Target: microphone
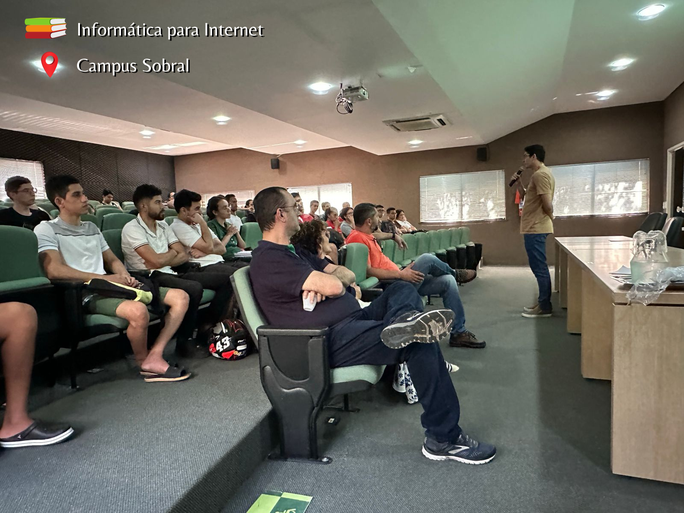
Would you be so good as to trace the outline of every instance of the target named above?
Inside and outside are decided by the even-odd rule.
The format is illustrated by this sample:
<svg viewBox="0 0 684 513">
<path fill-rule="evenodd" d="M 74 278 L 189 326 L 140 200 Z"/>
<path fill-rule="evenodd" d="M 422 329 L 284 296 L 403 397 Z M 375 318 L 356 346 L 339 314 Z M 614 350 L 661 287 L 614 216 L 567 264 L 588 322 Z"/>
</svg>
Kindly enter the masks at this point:
<svg viewBox="0 0 684 513">
<path fill-rule="evenodd" d="M 516 173 L 516 177 L 512 179 L 509 183 L 509 187 L 512 187 L 520 178 L 523 172 L 523 170 L 521 167 Z"/>
</svg>

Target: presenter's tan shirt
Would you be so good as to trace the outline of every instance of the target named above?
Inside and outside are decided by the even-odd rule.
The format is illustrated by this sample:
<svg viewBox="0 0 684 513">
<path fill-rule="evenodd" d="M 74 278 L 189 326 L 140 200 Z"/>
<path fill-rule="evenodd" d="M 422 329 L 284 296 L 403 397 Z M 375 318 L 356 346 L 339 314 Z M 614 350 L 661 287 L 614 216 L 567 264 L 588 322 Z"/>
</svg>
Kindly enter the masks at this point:
<svg viewBox="0 0 684 513">
<path fill-rule="evenodd" d="M 541 195 L 549 194 L 553 200 L 555 188 L 555 179 L 552 173 L 544 164 L 531 176 L 525 196 L 521 224 L 521 234 L 530 233 L 530 234 L 539 233 L 553 233 L 553 223 L 551 218 L 543 211 L 542 204 Z"/>
</svg>

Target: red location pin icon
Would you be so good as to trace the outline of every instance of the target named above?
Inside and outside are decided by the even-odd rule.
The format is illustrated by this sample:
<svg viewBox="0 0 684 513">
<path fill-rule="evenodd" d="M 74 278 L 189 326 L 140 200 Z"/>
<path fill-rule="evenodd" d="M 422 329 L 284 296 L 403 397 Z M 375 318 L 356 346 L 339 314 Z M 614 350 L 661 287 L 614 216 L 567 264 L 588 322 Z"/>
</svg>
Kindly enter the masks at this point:
<svg viewBox="0 0 684 513">
<path fill-rule="evenodd" d="M 41 60 L 42 65 L 45 71 L 50 78 L 53 75 L 57 67 L 58 63 L 58 58 L 56 54 L 52 52 L 47 52 L 42 55 Z M 52 57 L 52 62 L 48 64 L 47 59 Z"/>
</svg>

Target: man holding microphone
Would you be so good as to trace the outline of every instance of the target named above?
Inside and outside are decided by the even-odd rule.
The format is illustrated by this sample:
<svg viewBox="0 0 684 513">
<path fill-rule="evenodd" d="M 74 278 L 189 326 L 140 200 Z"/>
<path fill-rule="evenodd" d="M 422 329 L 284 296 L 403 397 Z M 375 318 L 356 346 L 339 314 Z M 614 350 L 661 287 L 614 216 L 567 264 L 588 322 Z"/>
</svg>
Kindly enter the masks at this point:
<svg viewBox="0 0 684 513">
<path fill-rule="evenodd" d="M 551 292 L 551 280 L 546 258 L 546 240 L 549 234 L 553 233 L 553 199 L 555 188 L 555 179 L 551 171 L 544 165 L 545 153 L 543 146 L 535 144 L 524 148 L 523 165 L 511 179 L 510 185 L 516 184 L 521 198 L 524 202 L 521 223 L 521 232 L 523 236 L 530 267 L 538 282 L 539 294 L 537 305 L 524 308 L 522 316 L 528 318 L 552 317 Z M 526 190 L 520 179 L 520 176 L 525 169 L 533 172 Z"/>
</svg>

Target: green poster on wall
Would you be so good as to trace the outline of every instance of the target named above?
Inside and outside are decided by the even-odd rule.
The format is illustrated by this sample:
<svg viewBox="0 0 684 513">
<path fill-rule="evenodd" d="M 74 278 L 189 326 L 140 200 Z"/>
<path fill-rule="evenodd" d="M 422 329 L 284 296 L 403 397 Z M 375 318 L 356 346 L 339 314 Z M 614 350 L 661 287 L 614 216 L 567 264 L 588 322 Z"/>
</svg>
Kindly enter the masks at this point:
<svg viewBox="0 0 684 513">
<path fill-rule="evenodd" d="M 276 491 L 268 491 L 261 495 L 246 513 L 304 513 L 313 497 L 284 492 Z"/>
</svg>

